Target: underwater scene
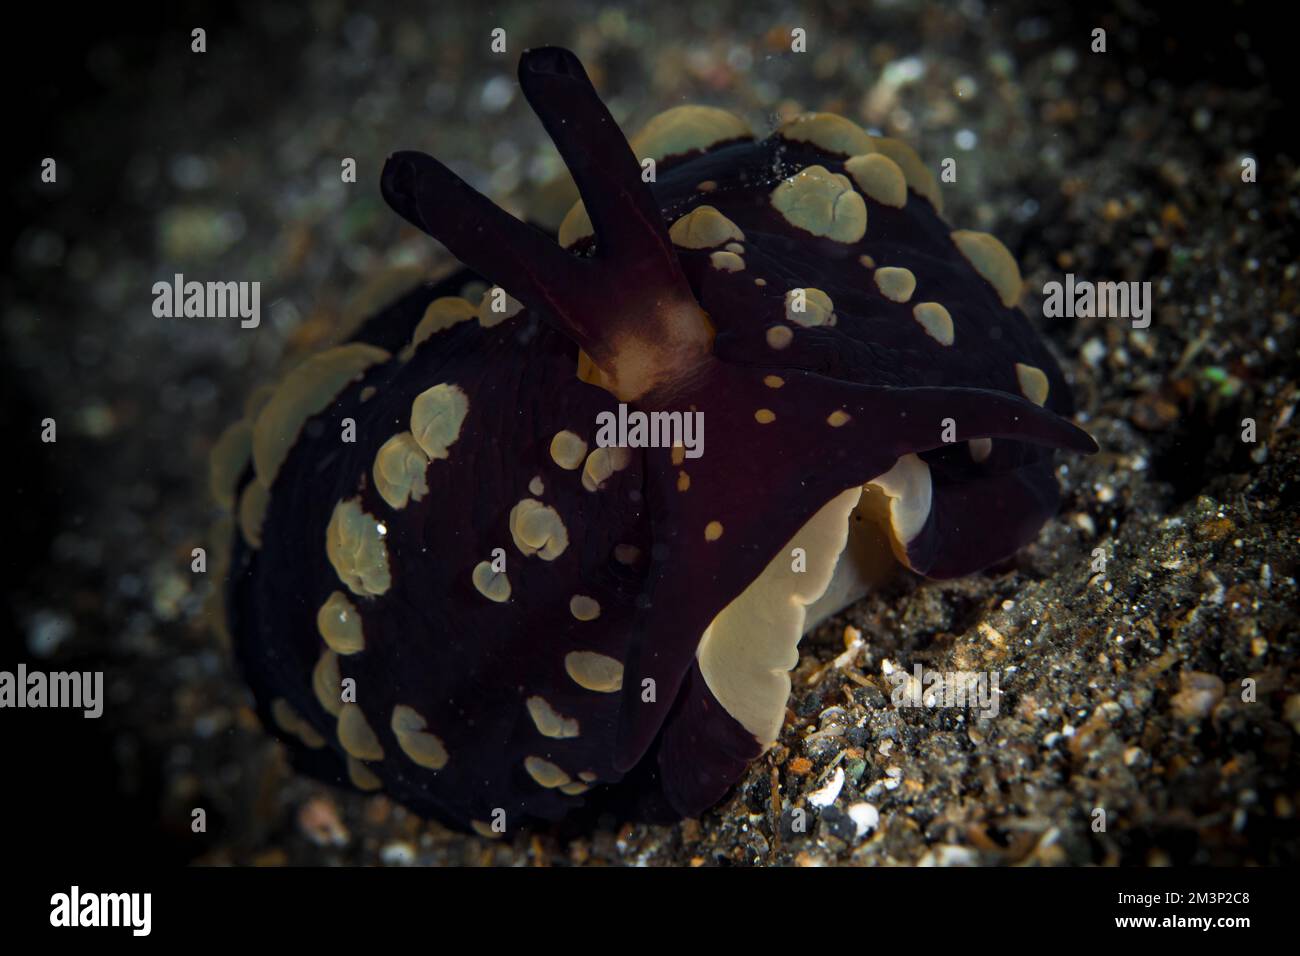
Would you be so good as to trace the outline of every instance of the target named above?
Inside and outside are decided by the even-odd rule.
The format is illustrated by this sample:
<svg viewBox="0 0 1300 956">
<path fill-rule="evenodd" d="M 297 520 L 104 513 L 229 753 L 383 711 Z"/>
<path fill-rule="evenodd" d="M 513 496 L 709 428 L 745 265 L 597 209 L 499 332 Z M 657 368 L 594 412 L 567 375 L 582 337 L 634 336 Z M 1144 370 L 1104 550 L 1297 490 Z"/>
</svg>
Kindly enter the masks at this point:
<svg viewBox="0 0 1300 956">
<path fill-rule="evenodd" d="M 134 898 L 117 913 L 70 866 L 129 860 L 143 878 L 216 867 L 922 867 L 1187 868 L 1293 867 L 1300 856 L 1300 630 L 1297 626 L 1297 156 L 1282 39 L 1259 5 L 1226 2 L 1201 16 L 1174 4 L 997 2 L 311 3 L 152 4 L 43 22 L 8 39 L 20 134 L 8 150 L 0 421 L 9 456 L 0 720 L 13 778 L 5 791 L 14 854 L 53 865 L 49 926 L 146 925 Z M 1250 916 L 1234 893 L 1179 913 L 1158 884 L 1173 919 Z M 1106 891 L 1094 916 L 1152 915 L 1151 904 Z"/>
</svg>

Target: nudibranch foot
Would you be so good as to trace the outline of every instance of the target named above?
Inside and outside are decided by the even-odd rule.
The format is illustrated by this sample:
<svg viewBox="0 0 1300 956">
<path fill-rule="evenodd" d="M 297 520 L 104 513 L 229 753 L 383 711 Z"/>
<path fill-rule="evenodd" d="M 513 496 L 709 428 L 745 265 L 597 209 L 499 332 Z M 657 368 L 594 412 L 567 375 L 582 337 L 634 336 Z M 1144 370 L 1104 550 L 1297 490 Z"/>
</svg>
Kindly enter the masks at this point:
<svg viewBox="0 0 1300 956">
<path fill-rule="evenodd" d="M 709 452 L 697 461 L 675 463 L 672 449 L 645 450 L 649 510 L 658 517 L 646 600 L 626 665 L 617 765 L 623 771 L 637 764 L 659 732 L 691 666 L 703 667 L 709 687 L 744 686 L 725 706 L 732 715 L 745 711 L 769 671 L 780 676 L 762 727 L 757 717 L 745 725 L 764 745 L 772 744 L 790 687 L 784 673 L 795 664 L 794 647 L 805 623 L 804 609 L 825 592 L 847 540 L 849 517 L 863 491 L 910 459 L 928 482 L 923 509 L 898 518 L 891 528 L 900 559 L 924 574 L 934 554 L 933 542 L 948 532 L 930 503 L 931 480 L 921 455 L 980 440 L 997 439 L 999 445 L 1095 451 L 1095 442 L 1069 421 L 1019 396 L 984 389 L 936 387 L 893 388 L 841 382 L 798 369 L 784 369 L 780 388 L 771 388 L 763 371 L 713 362 L 680 402 L 702 410 L 710 425 Z M 1025 540 L 1000 536 L 975 541 L 964 559 L 983 567 L 1010 554 Z M 762 628 L 770 630 L 780 646 L 772 660 L 761 660 Z M 790 574 L 793 549 L 802 548 L 806 565 Z M 728 629 L 719 626 L 731 613 L 745 624 Z M 647 683 L 656 689 L 656 701 L 641 698 Z M 691 478 L 684 494 L 677 479 L 684 469 Z M 725 639 L 738 645 L 724 654 L 717 649 Z M 737 680 L 745 661 L 754 673 Z"/>
</svg>

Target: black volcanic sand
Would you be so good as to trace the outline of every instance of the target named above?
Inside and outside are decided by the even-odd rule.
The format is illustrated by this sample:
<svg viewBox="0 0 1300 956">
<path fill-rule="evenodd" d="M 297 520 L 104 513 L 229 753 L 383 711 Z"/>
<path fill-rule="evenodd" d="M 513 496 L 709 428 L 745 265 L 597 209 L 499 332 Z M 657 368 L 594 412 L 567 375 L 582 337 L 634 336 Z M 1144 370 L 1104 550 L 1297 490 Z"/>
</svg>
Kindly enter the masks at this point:
<svg viewBox="0 0 1300 956">
<path fill-rule="evenodd" d="M 1082 22 L 1028 5 L 890 3 L 875 11 L 799 13 L 791 6 L 724 0 L 683 12 L 658 3 L 640 12 L 591 1 L 433 14 L 407 3 L 367 17 L 321 2 L 300 13 L 246 2 L 210 23 L 207 54 L 189 53 L 190 16 L 145 24 L 74 50 L 78 62 L 31 88 L 32 128 L 13 189 L 3 313 L 3 424 L 13 456 L 6 554 L 5 666 L 107 669 L 104 719 L 6 712 L 25 786 L 5 789 L 10 819 L 39 852 L 217 863 L 774 864 L 999 863 L 1296 863 L 1300 709 L 1296 596 L 1297 517 L 1296 344 L 1298 186 L 1273 39 L 1243 13 L 1165 17 L 1129 6 Z M 383 798 L 339 792 L 292 774 L 278 745 L 261 732 L 227 653 L 201 624 L 212 578 L 189 572 L 191 548 L 210 543 L 205 456 L 252 386 L 275 378 L 285 357 L 336 340 L 357 290 L 408 269 L 446 268 L 446 253 L 405 226 L 380 201 L 377 171 L 390 149 L 431 151 L 511 209 L 540 208 L 535 194 L 558 160 L 512 82 L 518 50 L 545 42 L 573 47 L 626 129 L 683 100 L 727 106 L 761 130 L 802 109 L 827 109 L 914 144 L 929 162 L 955 157 L 959 181 L 943 187 L 952 224 L 995 232 L 1016 254 L 1027 280 L 1026 310 L 1060 357 L 1101 454 L 1060 459 L 1064 506 L 1036 543 L 1005 565 L 964 580 L 933 584 L 906 574 L 806 637 L 782 740 L 713 811 L 675 826 L 628 825 L 613 818 L 488 841 L 421 822 Z M 253 332 L 232 321 L 154 318 L 150 286 L 174 275 L 263 281 L 263 323 Z M 1042 319 L 1041 288 L 1068 272 L 1093 280 L 1151 280 L 1155 315 L 1145 331 L 1118 319 Z M 998 715 L 891 707 L 889 671 L 996 670 L 1002 691 Z M 58 185 L 40 187 L 33 171 L 44 154 L 60 159 Z M 846 624 L 861 629 L 864 647 L 839 661 Z M 359 184 L 339 183 L 340 156 L 358 158 Z M 490 53 L 489 31 L 506 27 L 510 53 Z M 809 52 L 789 53 L 790 29 L 808 30 Z M 58 444 L 39 443 L 39 421 L 57 419 Z M 1108 53 L 1090 52 L 1091 28 L 1107 28 Z M 1258 159 L 1258 183 L 1241 182 L 1241 157 Z M 208 832 L 191 833 L 192 808 L 207 810 Z M 1241 441 L 1245 418 L 1256 422 L 1256 442 Z"/>
</svg>

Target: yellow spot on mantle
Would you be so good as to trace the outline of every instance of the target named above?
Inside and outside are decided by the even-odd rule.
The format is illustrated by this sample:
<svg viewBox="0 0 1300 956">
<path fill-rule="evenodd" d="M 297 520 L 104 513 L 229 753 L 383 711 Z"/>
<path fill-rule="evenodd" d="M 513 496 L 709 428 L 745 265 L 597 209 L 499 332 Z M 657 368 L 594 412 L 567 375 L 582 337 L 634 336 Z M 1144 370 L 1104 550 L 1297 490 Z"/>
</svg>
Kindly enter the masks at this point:
<svg viewBox="0 0 1300 956">
<path fill-rule="evenodd" d="M 472 582 L 480 594 L 497 603 L 503 603 L 510 599 L 511 592 L 511 586 L 506 573 L 494 571 L 490 562 L 481 560 L 472 571 Z"/>
<path fill-rule="evenodd" d="M 723 525 L 718 521 L 714 520 L 709 522 L 705 527 L 704 536 L 706 541 L 711 542 L 718 540 L 723 534 Z"/>
<path fill-rule="evenodd" d="M 557 712 L 548 701 L 539 696 L 531 696 L 526 701 L 526 708 L 538 731 L 544 736 L 555 739 L 568 739 L 578 737 L 580 730 L 579 722 L 575 719 L 565 717 Z"/>
<path fill-rule="evenodd" d="M 325 649 L 312 671 L 312 688 L 317 701 L 325 711 L 337 717 L 342 709 L 341 692 L 341 680 L 338 662 L 338 655 L 332 651 Z"/>
<path fill-rule="evenodd" d="M 411 433 L 404 431 L 393 436 L 384 443 L 377 452 L 372 469 L 376 490 L 388 505 L 395 509 L 403 509 L 409 500 L 420 501 L 428 492 L 426 474 L 430 461 Z"/>
<path fill-rule="evenodd" d="M 784 349 L 790 345 L 793 339 L 793 332 L 788 326 L 782 325 L 773 325 L 767 329 L 765 337 L 768 345 L 772 348 L 778 350 Z"/>
<path fill-rule="evenodd" d="M 270 489 L 280 468 L 308 419 L 324 411 L 348 384 L 360 378 L 369 367 L 389 359 L 389 353 L 376 347 L 359 343 L 352 343 L 323 351 L 310 357 L 287 374 L 258 414 L 253 426 L 252 453 L 257 478 L 265 488 Z"/>
<path fill-rule="evenodd" d="M 582 477 L 583 487 L 590 492 L 595 492 L 616 472 L 627 468 L 632 459 L 631 449 L 622 447 L 598 447 L 588 455 Z"/>
<path fill-rule="evenodd" d="M 532 498 L 525 498 L 515 505 L 510 512 L 509 525 L 516 547 L 526 556 L 536 555 L 546 561 L 555 560 L 568 546 L 567 529 L 556 510 Z"/>
<path fill-rule="evenodd" d="M 800 300 L 799 289 L 792 289 L 787 292 L 785 299 L 785 313 L 788 321 L 806 327 L 816 327 L 834 324 L 834 303 L 828 294 L 818 288 L 803 288 L 802 311 L 795 309 Z"/>
<path fill-rule="evenodd" d="M 770 388 L 776 389 L 781 388 L 784 384 L 784 380 L 782 377 L 772 374 L 770 374 L 765 376 L 763 380 L 765 385 Z"/>
<path fill-rule="evenodd" d="M 477 310 L 478 321 L 482 328 L 491 328 L 516 315 L 524 309 L 523 305 L 499 287 L 494 286 L 484 292 Z M 493 307 L 494 303 L 500 298 L 504 309 L 498 312 Z"/>
<path fill-rule="evenodd" d="M 675 221 L 668 232 L 673 245 L 688 249 L 702 249 L 720 246 L 730 241 L 745 241 L 744 232 L 733 222 L 711 205 L 702 204 Z"/>
<path fill-rule="evenodd" d="M 954 339 L 954 325 L 950 314 L 944 306 L 936 302 L 923 302 L 917 304 L 913 310 L 913 317 L 931 337 L 944 346 L 952 346 Z"/>
<path fill-rule="evenodd" d="M 427 306 L 422 318 L 412 334 L 410 348 L 413 349 L 435 334 L 450 328 L 460 323 L 474 318 L 477 313 L 474 305 L 467 300 L 457 296 L 445 296 L 436 298 Z"/>
<path fill-rule="evenodd" d="M 570 601 L 570 611 L 574 618 L 583 622 L 594 620 L 599 617 L 601 611 L 600 604 L 594 599 L 585 595 L 574 595 Z"/>
<path fill-rule="evenodd" d="M 584 689 L 604 693 L 612 693 L 621 690 L 623 679 L 623 664 L 611 657 L 593 651 L 575 651 L 567 653 L 564 660 L 566 671 L 572 680 Z"/>
<path fill-rule="evenodd" d="M 877 287 L 886 298 L 897 303 L 905 303 L 911 298 L 916 286 L 916 279 L 913 273 L 908 269 L 899 267 L 883 267 L 875 271 L 874 277 Z"/>
<path fill-rule="evenodd" d="M 349 779 L 358 789 L 369 792 L 380 790 L 383 782 L 368 768 L 360 761 L 350 755 L 346 760 Z"/>
<path fill-rule="evenodd" d="M 493 829 L 491 824 L 484 821 L 476 820 L 471 820 L 471 827 L 476 834 L 485 838 L 492 839 L 500 839 L 504 834 Z"/>
<path fill-rule="evenodd" d="M 575 470 L 583 463 L 588 447 L 586 442 L 574 432 L 567 430 L 561 430 L 555 434 L 551 441 L 549 450 L 553 461 L 560 467 L 566 470 Z"/>
<path fill-rule="evenodd" d="M 776 418 L 775 413 L 769 409 L 765 408 L 761 408 L 755 411 L 754 416 L 755 420 L 760 424 L 768 424 L 774 422 Z"/>
<path fill-rule="evenodd" d="M 350 655 L 364 650 L 365 643 L 360 615 L 356 608 L 341 591 L 333 591 L 318 611 L 316 620 L 319 633 L 327 646 L 333 651 L 341 655 Z"/>
<path fill-rule="evenodd" d="M 639 161 L 649 158 L 660 161 L 666 158 L 707 149 L 720 142 L 752 137 L 752 131 L 743 120 L 731 113 L 714 107 L 686 104 L 669 109 L 654 116 L 630 139 L 630 146 Z"/>
<path fill-rule="evenodd" d="M 849 120 L 836 114 L 821 112 L 811 112 L 802 114 L 783 124 L 777 130 L 778 135 L 787 140 L 808 142 L 829 152 L 850 156 L 874 151 L 874 140 L 861 127 Z"/>
<path fill-rule="evenodd" d="M 378 520 L 361 509 L 359 497 L 341 501 L 336 505 L 326 531 L 326 547 L 329 560 L 340 579 L 353 593 L 363 596 L 383 595 L 389 589 L 391 582 L 386 544 Z"/>
<path fill-rule="evenodd" d="M 258 479 L 254 478 L 245 487 L 240 497 L 238 512 L 239 527 L 244 538 L 251 548 L 260 549 L 262 542 L 262 527 L 270 501 L 270 494 Z"/>
<path fill-rule="evenodd" d="M 247 420 L 240 420 L 226 428 L 212 448 L 209 458 L 209 486 L 214 499 L 222 508 L 230 509 L 234 506 L 237 484 L 251 456 L 252 436 L 252 426 Z"/>
<path fill-rule="evenodd" d="M 377 736 L 372 729 L 360 707 L 354 703 L 343 703 L 338 718 L 338 739 L 346 752 L 359 760 L 383 760 L 384 753 Z"/>
<path fill-rule="evenodd" d="M 1047 399 L 1049 391 L 1049 382 L 1044 372 L 1036 367 L 1016 362 L 1015 368 L 1019 385 L 1022 393 L 1027 399 L 1040 406 L 1044 405 Z"/>
<path fill-rule="evenodd" d="M 464 391 L 455 384 L 443 383 L 434 386 L 418 395 L 412 403 L 410 417 L 410 430 L 419 446 L 430 460 L 449 458 L 449 448 L 457 440 L 469 407 L 468 399 Z"/>
<path fill-rule="evenodd" d="M 578 200 L 570 209 L 562 221 L 558 231 L 557 240 L 562 247 L 570 248 L 582 240 L 594 236 L 594 228 L 581 200 Z"/>
<path fill-rule="evenodd" d="M 943 212 L 943 199 L 939 184 L 932 173 L 912 147 L 903 141 L 887 137 L 876 137 L 874 141 L 874 151 L 891 159 L 902 171 L 910 188 L 930 201 L 937 212 Z"/>
<path fill-rule="evenodd" d="M 958 230 L 951 233 L 951 237 L 960 253 L 968 260 L 977 273 L 993 287 L 1004 305 L 1012 307 L 1020 300 L 1022 289 L 1022 281 L 1018 265 L 1009 250 L 997 239 L 989 233 L 969 230 Z"/>
<path fill-rule="evenodd" d="M 535 756 L 527 756 L 524 762 L 525 768 L 528 773 L 539 785 L 549 789 L 565 786 L 571 782 L 570 776 L 555 764 Z"/>
<path fill-rule="evenodd" d="M 833 173 L 819 165 L 812 165 L 780 183 L 771 194 L 771 203 L 791 225 L 813 234 L 844 243 L 855 243 L 864 236 L 867 225 L 867 210 L 862 196 L 854 190 L 847 177 Z"/>
<path fill-rule="evenodd" d="M 399 703 L 393 710 L 390 723 L 391 730 L 396 738 L 403 753 L 413 762 L 422 767 L 434 770 L 440 770 L 448 763 L 449 755 L 443 742 L 439 737 L 428 731 L 426 719 L 413 708 Z"/>
<path fill-rule="evenodd" d="M 303 717 L 283 698 L 276 698 L 271 705 L 272 718 L 281 730 L 297 738 L 310 749 L 318 749 L 324 746 L 326 741 L 307 720 Z"/>
<path fill-rule="evenodd" d="M 846 170 L 860 189 L 870 198 L 884 205 L 896 208 L 903 208 L 907 198 L 907 181 L 901 168 L 891 159 L 879 152 L 850 157 L 845 163 Z"/>
<path fill-rule="evenodd" d="M 716 251 L 710 254 L 710 263 L 713 268 L 720 271 L 733 272 L 744 271 L 745 263 L 741 256 L 731 251 Z"/>
<path fill-rule="evenodd" d="M 832 427 L 838 428 L 849 422 L 852 418 L 848 413 L 841 409 L 837 409 L 830 414 L 827 419 L 827 423 Z"/>
</svg>

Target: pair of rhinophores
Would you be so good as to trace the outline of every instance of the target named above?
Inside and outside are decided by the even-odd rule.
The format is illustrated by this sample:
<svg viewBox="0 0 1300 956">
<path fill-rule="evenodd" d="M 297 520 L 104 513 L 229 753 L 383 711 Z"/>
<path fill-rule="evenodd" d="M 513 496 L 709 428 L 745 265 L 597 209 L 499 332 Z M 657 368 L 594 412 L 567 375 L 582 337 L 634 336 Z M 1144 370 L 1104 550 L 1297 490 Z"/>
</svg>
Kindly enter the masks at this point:
<svg viewBox="0 0 1300 956">
<path fill-rule="evenodd" d="M 694 815 L 714 804 L 780 733 L 801 633 L 861 594 L 877 540 L 913 571 L 939 578 L 968 574 L 1003 558 L 1031 539 L 1058 504 L 1051 450 L 1096 451 L 1094 441 L 1067 420 L 1073 403 L 1059 368 L 1016 306 L 1022 284 L 1013 256 L 992 236 L 947 227 L 936 181 L 910 148 L 827 113 L 801 116 L 762 140 L 726 111 L 682 105 L 655 118 L 628 144 L 571 52 L 546 47 L 523 54 L 518 82 L 566 162 L 580 197 L 554 237 L 509 215 L 426 154 L 399 151 L 386 160 L 381 191 L 394 210 L 449 248 L 468 270 L 413 290 L 367 321 L 351 341 L 308 358 L 274 388 L 260 391 L 213 451 L 213 490 L 236 517 L 222 616 L 264 722 L 287 744 L 300 770 L 390 795 L 419 813 L 490 834 L 533 818 L 557 819 L 625 777 L 677 814 Z M 687 460 L 682 447 L 597 447 L 596 418 L 623 403 L 638 411 L 703 415 L 705 454 Z M 474 281 L 491 284 L 479 303 L 456 295 Z M 657 180 L 643 183 L 641 160 L 655 159 Z M 355 442 L 340 441 L 340 422 L 355 420 Z"/>
</svg>

